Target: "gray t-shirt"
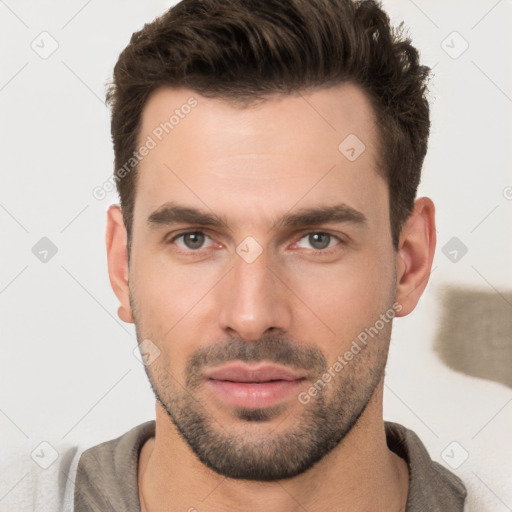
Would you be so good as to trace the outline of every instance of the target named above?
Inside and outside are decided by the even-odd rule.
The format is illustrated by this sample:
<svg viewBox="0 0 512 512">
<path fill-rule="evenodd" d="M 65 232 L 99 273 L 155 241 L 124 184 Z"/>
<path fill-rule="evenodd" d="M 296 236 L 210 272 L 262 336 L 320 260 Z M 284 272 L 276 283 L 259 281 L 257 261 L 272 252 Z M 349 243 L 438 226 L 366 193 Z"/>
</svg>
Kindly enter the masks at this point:
<svg viewBox="0 0 512 512">
<path fill-rule="evenodd" d="M 90 448 L 81 454 L 78 464 L 74 489 L 74 512 L 140 512 L 137 475 L 139 454 L 142 447 L 147 440 L 155 435 L 155 420 L 139 425 L 118 438 Z M 408 463 L 410 484 L 406 512 L 463 512 L 466 495 L 466 489 L 461 480 L 445 468 L 432 460 L 423 444 L 415 433 L 396 423 L 385 422 L 385 427 L 388 447 Z"/>
</svg>

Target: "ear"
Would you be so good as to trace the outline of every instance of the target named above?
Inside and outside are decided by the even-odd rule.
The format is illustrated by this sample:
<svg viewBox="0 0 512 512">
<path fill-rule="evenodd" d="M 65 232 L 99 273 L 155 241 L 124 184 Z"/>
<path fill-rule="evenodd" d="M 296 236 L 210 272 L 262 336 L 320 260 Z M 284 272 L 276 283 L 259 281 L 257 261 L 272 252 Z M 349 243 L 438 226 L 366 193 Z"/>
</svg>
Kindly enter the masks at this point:
<svg viewBox="0 0 512 512">
<path fill-rule="evenodd" d="M 402 228 L 396 262 L 397 274 L 397 285 L 396 300 L 402 307 L 396 316 L 405 316 L 414 310 L 429 280 L 436 243 L 435 216 L 435 208 L 431 199 L 424 197 L 415 201 L 415 205 L 412 213 Z"/>
<path fill-rule="evenodd" d="M 111 286 L 121 305 L 118 310 L 118 315 L 121 320 L 128 323 L 133 323 L 133 317 L 130 304 L 129 296 L 128 273 L 128 262 L 127 233 L 125 227 L 121 210 L 118 205 L 111 205 L 108 210 L 107 217 L 106 243 L 109 275 Z"/>
</svg>

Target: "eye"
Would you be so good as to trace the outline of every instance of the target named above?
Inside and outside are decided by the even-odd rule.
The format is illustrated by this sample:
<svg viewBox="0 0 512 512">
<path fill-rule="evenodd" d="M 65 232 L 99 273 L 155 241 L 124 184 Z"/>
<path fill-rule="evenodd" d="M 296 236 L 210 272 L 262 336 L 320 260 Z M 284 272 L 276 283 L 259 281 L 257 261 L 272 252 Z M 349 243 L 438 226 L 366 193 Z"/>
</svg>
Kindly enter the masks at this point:
<svg viewBox="0 0 512 512">
<path fill-rule="evenodd" d="M 182 249 L 189 250 L 198 250 L 204 248 L 203 246 L 207 240 L 212 240 L 208 236 L 201 232 L 196 231 L 192 232 L 181 233 L 170 240 L 171 243 L 176 243 L 176 245 Z"/>
<path fill-rule="evenodd" d="M 321 251 L 327 249 L 336 245 L 341 241 L 336 237 L 328 233 L 322 232 L 313 232 L 308 234 L 301 238 L 297 244 L 298 247 L 307 248 L 312 248 L 318 251 Z M 306 245 L 303 244 L 309 244 L 309 247 Z"/>
</svg>

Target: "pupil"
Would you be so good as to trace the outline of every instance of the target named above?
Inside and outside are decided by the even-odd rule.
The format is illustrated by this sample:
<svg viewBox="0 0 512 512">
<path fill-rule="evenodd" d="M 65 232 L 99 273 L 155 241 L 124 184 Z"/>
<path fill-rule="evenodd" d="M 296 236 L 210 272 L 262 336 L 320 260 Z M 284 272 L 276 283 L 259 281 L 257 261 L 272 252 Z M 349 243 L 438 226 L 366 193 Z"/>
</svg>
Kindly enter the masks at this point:
<svg viewBox="0 0 512 512">
<path fill-rule="evenodd" d="M 330 235 L 325 233 L 317 233 L 309 235 L 309 240 L 312 246 L 318 249 L 323 249 L 327 247 L 328 247 L 330 240 Z"/>
<path fill-rule="evenodd" d="M 184 236 L 184 240 L 185 244 L 188 247 L 192 249 L 196 249 L 201 247 L 203 245 L 204 241 L 204 235 L 201 233 L 189 233 Z"/>
</svg>

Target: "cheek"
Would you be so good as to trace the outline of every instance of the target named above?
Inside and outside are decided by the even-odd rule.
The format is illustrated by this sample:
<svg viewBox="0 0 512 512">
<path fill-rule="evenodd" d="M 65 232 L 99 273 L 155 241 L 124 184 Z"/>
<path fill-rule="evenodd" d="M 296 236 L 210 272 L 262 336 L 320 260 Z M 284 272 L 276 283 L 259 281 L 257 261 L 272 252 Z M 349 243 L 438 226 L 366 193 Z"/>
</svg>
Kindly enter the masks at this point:
<svg viewBox="0 0 512 512">
<path fill-rule="evenodd" d="M 148 250 L 140 250 L 134 253 L 133 270 L 130 276 L 130 280 L 136 293 L 139 316 L 151 323 L 151 327 L 162 333 L 182 323 L 190 323 L 197 311 L 201 309 L 200 303 L 202 299 L 215 284 L 222 275 L 222 270 L 219 266 L 206 263 L 182 263 L 178 264 L 163 250 L 153 253 Z"/>
<path fill-rule="evenodd" d="M 331 265 L 309 265 L 301 271 L 290 272 L 288 279 L 297 295 L 313 312 L 318 321 L 314 320 L 308 331 L 318 338 L 320 333 L 328 334 L 338 350 L 340 343 L 348 344 L 362 331 L 373 324 L 390 306 L 393 275 L 391 261 L 387 261 L 376 254 L 358 252 L 344 261 Z"/>
<path fill-rule="evenodd" d="M 203 262 L 187 264 L 176 264 L 164 251 L 152 254 L 148 251 L 140 250 L 134 254 L 133 271 L 129 277 L 137 311 L 136 319 L 141 339 L 150 338 L 159 348 L 161 354 L 149 370 L 157 378 L 162 379 L 168 374 L 167 380 L 175 380 L 184 385 L 186 365 L 190 357 L 199 347 L 218 339 L 214 322 L 216 317 L 212 291 L 214 287 L 222 284 L 222 276 L 230 269 L 221 262 L 214 264 Z"/>
</svg>

